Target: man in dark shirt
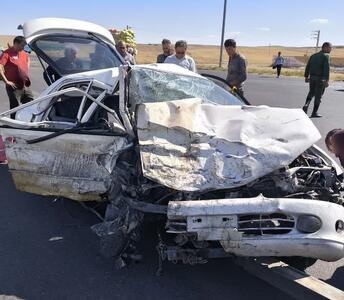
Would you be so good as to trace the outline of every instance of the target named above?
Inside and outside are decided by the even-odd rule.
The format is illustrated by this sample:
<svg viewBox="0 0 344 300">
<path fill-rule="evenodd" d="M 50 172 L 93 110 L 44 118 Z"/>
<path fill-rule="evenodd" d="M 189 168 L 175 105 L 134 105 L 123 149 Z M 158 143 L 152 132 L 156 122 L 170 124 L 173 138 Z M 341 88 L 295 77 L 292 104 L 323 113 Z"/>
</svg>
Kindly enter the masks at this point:
<svg viewBox="0 0 344 300">
<path fill-rule="evenodd" d="M 309 92 L 307 96 L 305 104 L 303 107 L 304 112 L 307 113 L 309 105 L 313 97 L 315 98 L 313 111 L 311 117 L 321 117 L 318 111 L 321 101 L 322 96 L 324 93 L 325 89 L 329 84 L 329 75 L 330 71 L 329 54 L 332 49 L 331 43 L 325 42 L 322 46 L 322 50 L 319 52 L 312 55 L 308 61 L 305 71 L 304 75 L 306 83 L 309 83 Z"/>
<path fill-rule="evenodd" d="M 0 77 L 4 82 L 6 86 L 6 91 L 8 95 L 10 104 L 10 110 L 22 104 L 33 100 L 33 95 L 29 87 L 31 84 L 29 77 L 29 58 L 26 52 L 23 51 L 26 44 L 25 38 L 21 36 L 16 36 L 13 41 L 13 46 L 3 52 L 0 57 Z M 15 117 L 15 113 L 10 115 L 13 120 Z"/>
<path fill-rule="evenodd" d="M 237 51 L 236 45 L 236 41 L 232 39 L 227 39 L 224 44 L 227 53 L 229 57 L 228 67 L 228 71 L 226 80 L 230 87 L 237 89 L 238 96 L 243 96 L 243 84 L 247 77 L 246 70 L 246 61 L 244 57 Z"/>
<path fill-rule="evenodd" d="M 82 64 L 81 59 L 77 58 L 78 50 L 74 45 L 67 45 L 64 50 L 64 57 L 61 58 L 56 61 L 57 66 L 60 68 L 65 72 L 74 71 L 82 71 Z"/>
<path fill-rule="evenodd" d="M 342 166 L 344 167 L 344 130 L 342 129 L 334 129 L 329 132 L 328 133 L 325 139 L 325 143 L 329 151 L 330 151 L 336 155 L 339 159 Z"/>
<path fill-rule="evenodd" d="M 55 62 L 57 65 L 62 71 L 62 73 L 69 73 L 75 71 L 82 71 L 83 67 L 82 62 L 78 57 L 77 59 L 78 50 L 74 45 L 70 44 L 65 47 L 64 52 L 64 56 L 60 58 Z M 53 67 L 49 65 L 44 71 L 43 73 L 43 77 L 47 84 L 50 85 L 54 82 L 61 78 L 61 77 Z M 92 67 L 92 61 L 91 63 L 91 69 Z"/>
<path fill-rule="evenodd" d="M 163 39 L 161 45 L 162 43 L 162 47 L 163 53 L 158 55 L 157 58 L 156 62 L 159 63 L 164 63 L 165 59 L 169 56 L 174 54 L 174 53 L 173 47 L 171 41 L 167 39 Z"/>
</svg>

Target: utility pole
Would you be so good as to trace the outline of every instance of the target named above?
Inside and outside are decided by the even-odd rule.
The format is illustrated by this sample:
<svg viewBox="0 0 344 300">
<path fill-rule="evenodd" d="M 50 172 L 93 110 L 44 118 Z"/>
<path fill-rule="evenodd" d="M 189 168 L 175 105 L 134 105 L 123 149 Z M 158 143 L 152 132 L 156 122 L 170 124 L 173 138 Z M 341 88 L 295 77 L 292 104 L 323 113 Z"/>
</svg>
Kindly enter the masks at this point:
<svg viewBox="0 0 344 300">
<path fill-rule="evenodd" d="M 223 50 L 224 37 L 225 29 L 226 14 L 227 0 L 224 0 L 223 18 L 222 27 L 221 43 L 220 48 L 220 52 L 219 67 L 222 67 Z"/>
<path fill-rule="evenodd" d="M 320 30 L 315 30 L 317 31 L 312 31 L 311 37 L 312 39 L 316 39 L 316 45 L 315 49 L 316 51 L 314 52 L 318 52 L 319 45 L 320 35 Z"/>
</svg>

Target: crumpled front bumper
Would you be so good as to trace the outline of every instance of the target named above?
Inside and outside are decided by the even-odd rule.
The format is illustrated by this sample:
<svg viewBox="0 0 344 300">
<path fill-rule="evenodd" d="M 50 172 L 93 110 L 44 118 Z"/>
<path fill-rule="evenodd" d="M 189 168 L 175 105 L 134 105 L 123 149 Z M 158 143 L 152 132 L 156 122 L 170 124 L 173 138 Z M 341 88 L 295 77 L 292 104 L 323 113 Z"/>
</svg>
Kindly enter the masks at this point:
<svg viewBox="0 0 344 300">
<path fill-rule="evenodd" d="M 239 256 L 297 256 L 310 257 L 330 261 L 335 261 L 344 257 L 344 231 L 337 230 L 336 225 L 338 221 L 344 221 L 344 206 L 324 201 L 304 199 L 279 198 L 275 199 L 260 196 L 255 198 L 246 198 L 211 200 L 177 201 L 170 201 L 167 214 L 169 222 L 185 222 L 185 233 L 197 235 L 197 240 L 219 241 L 226 252 L 232 253 Z M 250 216 L 266 216 L 272 215 L 270 224 L 280 224 L 279 219 L 273 216 L 286 216 L 294 222 L 289 222 L 289 228 L 277 227 L 266 228 L 262 230 L 257 229 L 250 232 L 240 227 L 240 220 L 245 218 L 249 220 Z M 307 233 L 300 231 L 299 225 L 303 216 L 315 216 L 320 222 L 320 229 L 312 233 Z"/>
</svg>

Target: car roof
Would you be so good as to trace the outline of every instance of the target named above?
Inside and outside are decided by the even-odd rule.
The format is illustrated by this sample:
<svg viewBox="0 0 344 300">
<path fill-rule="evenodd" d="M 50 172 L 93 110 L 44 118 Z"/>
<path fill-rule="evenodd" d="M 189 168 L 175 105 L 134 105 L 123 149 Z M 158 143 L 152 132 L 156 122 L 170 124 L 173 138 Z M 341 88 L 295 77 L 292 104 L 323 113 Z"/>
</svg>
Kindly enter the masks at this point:
<svg viewBox="0 0 344 300">
<path fill-rule="evenodd" d="M 51 34 L 61 34 L 86 35 L 90 32 L 96 35 L 100 38 L 109 43 L 116 45 L 112 35 L 110 31 L 99 25 L 89 22 L 79 20 L 62 18 L 39 18 L 28 21 L 23 24 L 23 33 L 26 40 L 29 43 L 39 37 L 39 36 Z"/>
</svg>

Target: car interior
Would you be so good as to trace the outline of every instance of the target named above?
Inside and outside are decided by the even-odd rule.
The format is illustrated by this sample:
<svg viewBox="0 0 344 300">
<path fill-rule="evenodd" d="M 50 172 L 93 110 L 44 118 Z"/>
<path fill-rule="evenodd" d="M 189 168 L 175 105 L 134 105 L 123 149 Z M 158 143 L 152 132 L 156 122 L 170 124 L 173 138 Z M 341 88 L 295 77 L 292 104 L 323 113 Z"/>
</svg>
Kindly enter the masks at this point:
<svg viewBox="0 0 344 300">
<path fill-rule="evenodd" d="M 74 125 L 77 124 L 77 117 L 79 109 L 83 99 L 83 96 L 77 93 L 69 92 L 70 93 L 58 96 L 52 99 L 50 105 L 45 110 L 45 115 L 44 119 L 47 121 L 69 123 Z M 111 120 L 110 114 L 103 108 L 98 105 L 91 117 L 86 124 L 93 126 L 102 125 L 107 125 Z M 108 107 L 116 111 L 117 115 L 121 120 L 119 109 L 119 94 L 114 94 L 112 95 L 107 95 L 102 102 Z M 62 87 L 64 88 L 75 87 L 83 90 L 87 90 L 89 82 L 83 83 L 73 84 Z M 103 90 L 96 87 L 91 87 L 88 92 L 92 97 L 97 98 Z M 82 115 L 84 115 L 94 102 L 89 99 L 86 99 L 85 104 L 83 108 Z"/>
</svg>

